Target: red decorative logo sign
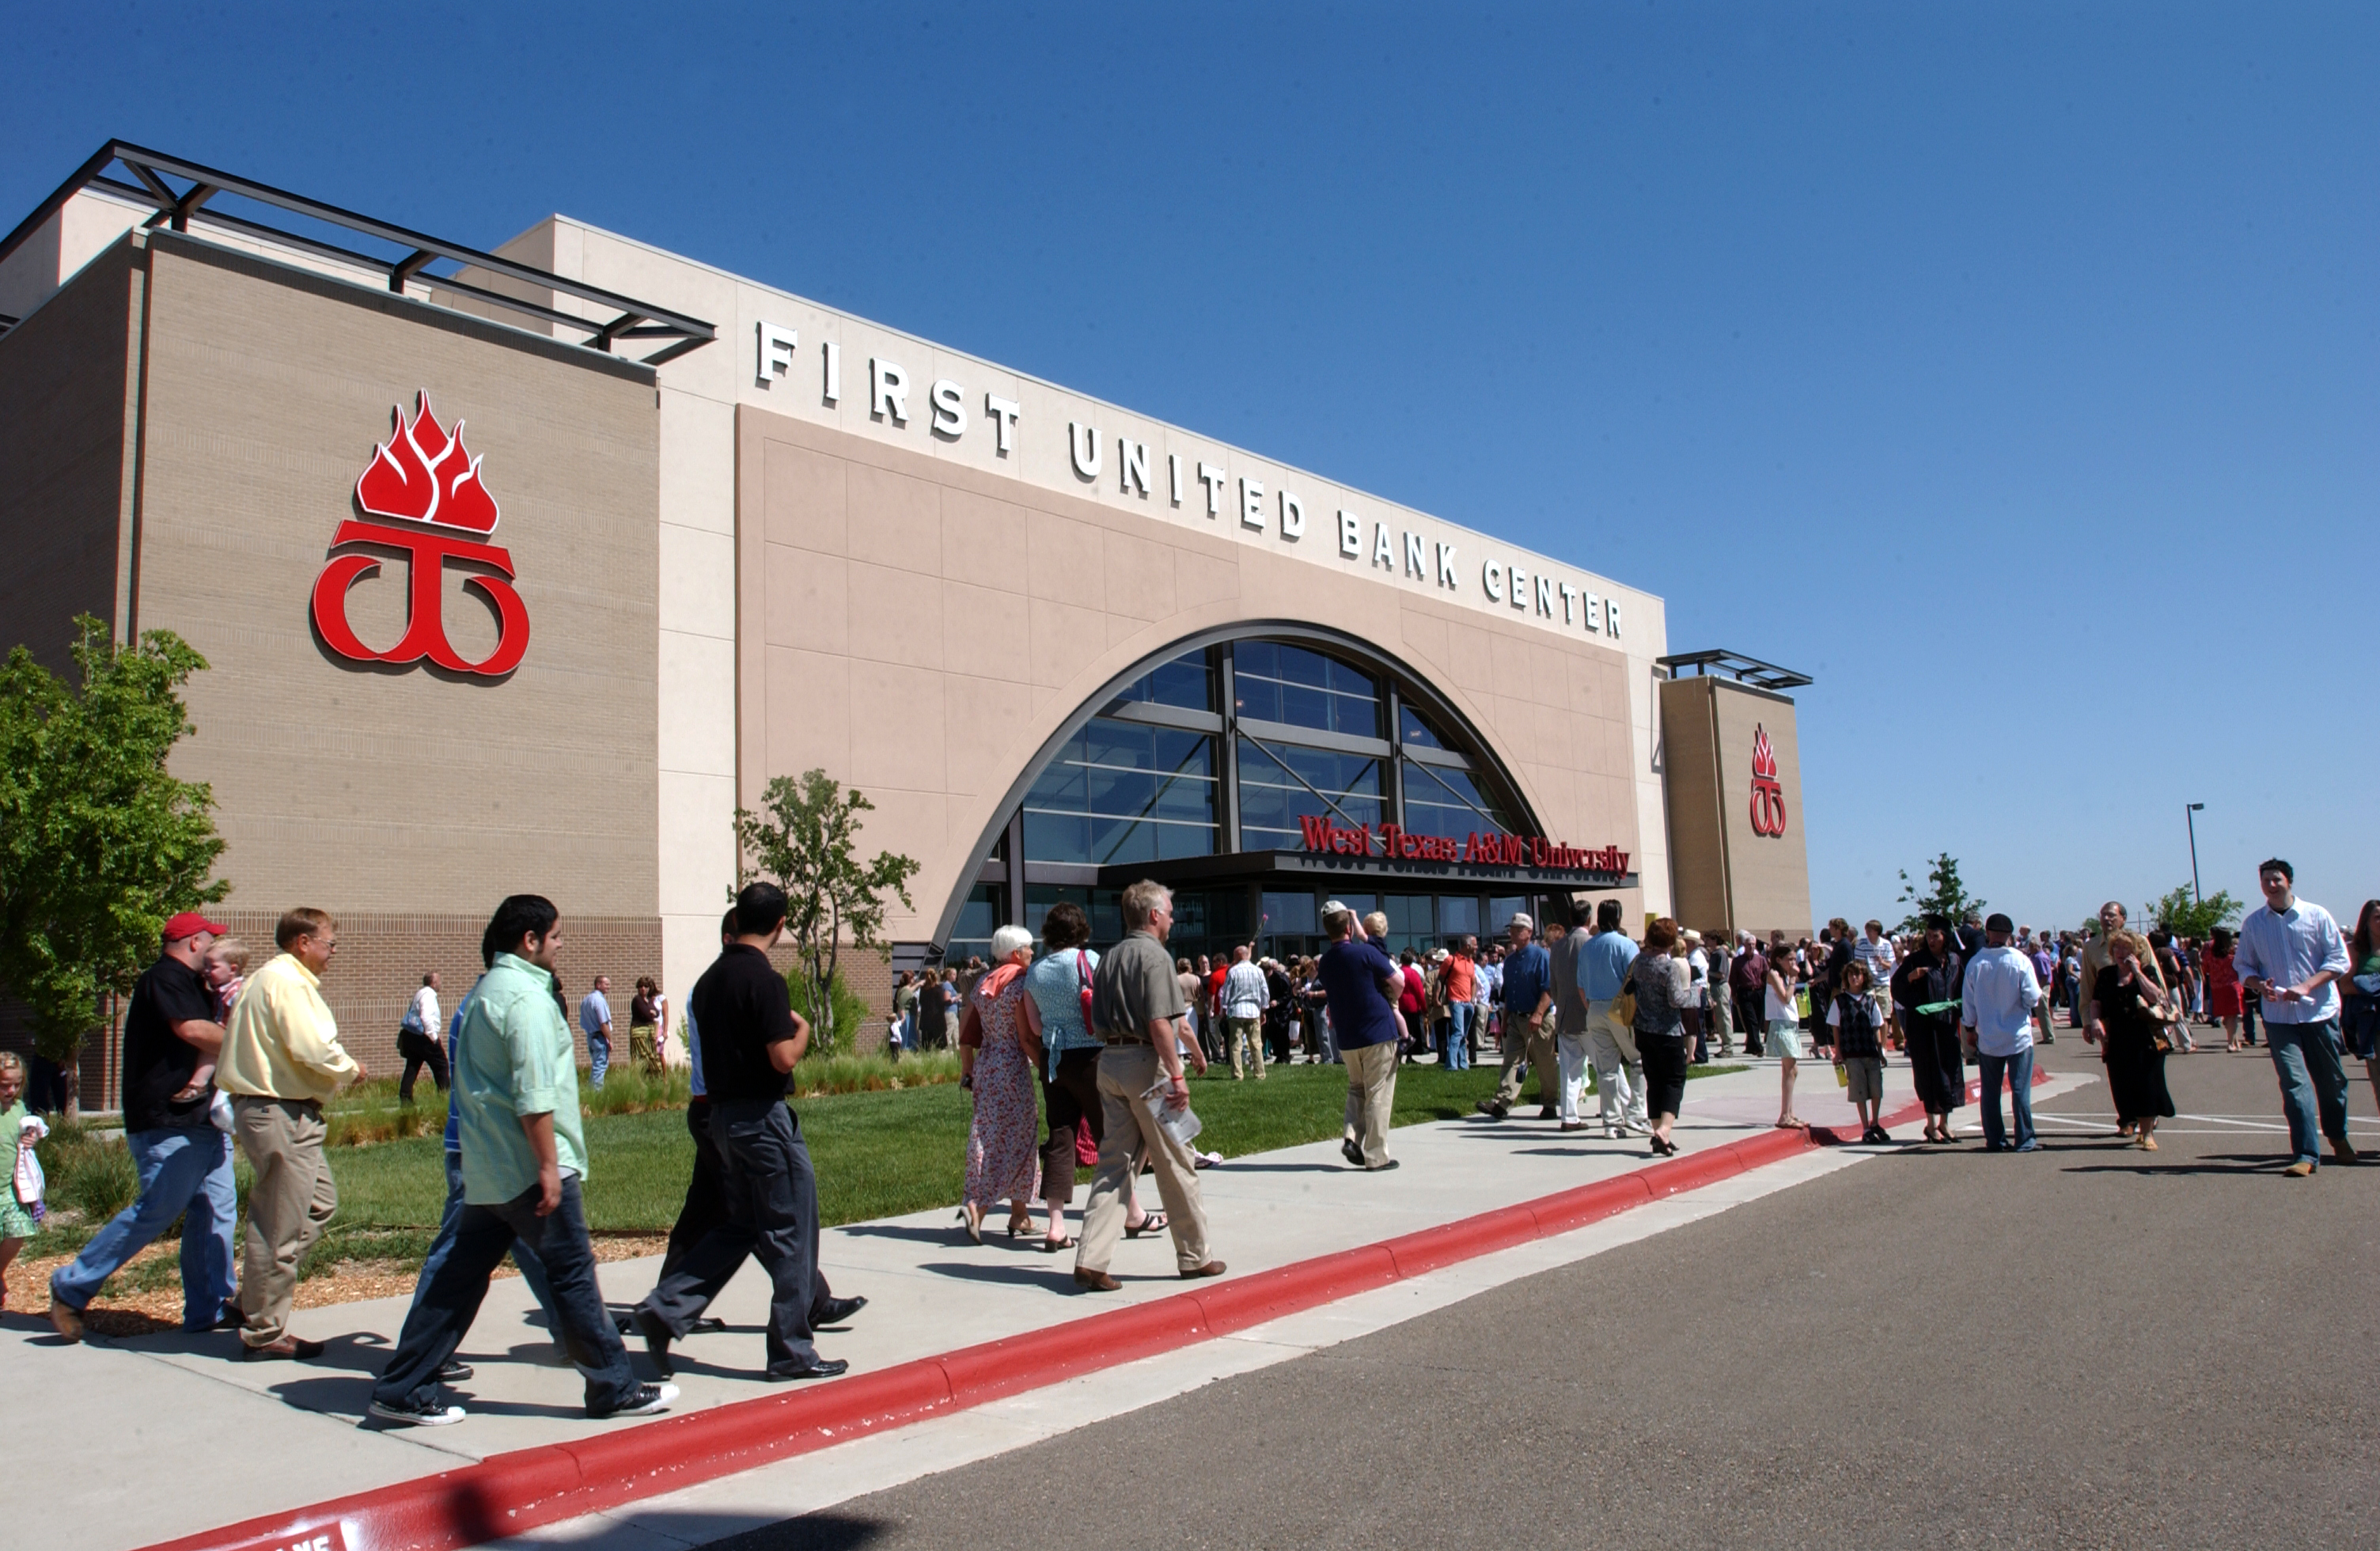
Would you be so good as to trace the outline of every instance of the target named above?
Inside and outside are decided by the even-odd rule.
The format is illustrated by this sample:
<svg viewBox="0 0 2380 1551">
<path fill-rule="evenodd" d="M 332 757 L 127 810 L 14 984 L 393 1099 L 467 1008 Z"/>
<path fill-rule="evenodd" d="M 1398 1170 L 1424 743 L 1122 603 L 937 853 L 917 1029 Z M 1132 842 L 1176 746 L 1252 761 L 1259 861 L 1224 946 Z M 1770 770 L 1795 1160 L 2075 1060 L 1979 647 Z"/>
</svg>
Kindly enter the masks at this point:
<svg viewBox="0 0 2380 1551">
<path fill-rule="evenodd" d="M 312 590 L 311 615 L 325 646 L 349 660 L 405 665 L 424 660 L 448 671 L 492 678 L 509 674 L 522 660 L 530 636 L 528 612 L 511 580 L 515 574 L 507 551 L 482 541 L 499 522 L 500 509 L 481 480 L 480 461 L 465 447 L 460 419 L 450 433 L 439 425 L 425 389 L 418 394 L 416 415 L 408 424 L 400 406 L 394 408 L 392 435 L 376 452 L 356 484 L 355 503 L 364 515 L 422 526 L 399 527 L 349 519 L 342 522 L 332 541 L 333 552 Z M 384 558 L 369 552 L 335 552 L 359 543 L 403 551 L 409 567 L 407 625 L 395 646 L 377 651 L 359 640 L 346 615 L 346 594 L 355 582 L 378 571 Z M 464 660 L 446 638 L 443 617 L 443 577 L 448 562 L 486 567 L 496 575 L 469 574 L 463 586 L 479 591 L 495 610 L 500 630 L 494 650 L 479 663 Z"/>
<path fill-rule="evenodd" d="M 1385 858 L 1452 862 L 1574 871 L 1615 877 L 1625 877 L 1631 854 L 1609 846 L 1591 851 L 1535 836 L 1472 831 L 1465 840 L 1411 832 L 1393 825 L 1346 827 L 1317 815 L 1298 817 L 1305 853 L 1370 856 L 1376 853 Z"/>
<path fill-rule="evenodd" d="M 1756 723 L 1752 763 L 1750 810 L 1754 833 L 1766 838 L 1780 838 L 1787 830 L 1787 809 L 1775 756 L 1764 726 Z"/>
</svg>

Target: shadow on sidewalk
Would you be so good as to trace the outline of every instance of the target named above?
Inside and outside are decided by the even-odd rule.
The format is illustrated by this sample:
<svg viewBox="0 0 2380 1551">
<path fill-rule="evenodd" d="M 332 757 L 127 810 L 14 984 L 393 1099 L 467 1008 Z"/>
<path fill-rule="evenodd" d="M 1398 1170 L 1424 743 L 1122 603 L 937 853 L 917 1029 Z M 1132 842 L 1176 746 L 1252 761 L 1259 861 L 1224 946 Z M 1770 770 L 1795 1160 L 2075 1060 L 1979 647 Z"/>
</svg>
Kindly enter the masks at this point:
<svg viewBox="0 0 2380 1551">
<path fill-rule="evenodd" d="M 1041 1287 L 1054 1291 L 1070 1292 L 1074 1290 L 1071 1255 L 1040 1257 L 1060 1262 L 1056 1267 L 1021 1264 L 1006 1266 L 945 1262 L 926 1263 L 917 1267 L 919 1271 L 960 1279 L 1001 1283 L 1023 1287 Z"/>
</svg>

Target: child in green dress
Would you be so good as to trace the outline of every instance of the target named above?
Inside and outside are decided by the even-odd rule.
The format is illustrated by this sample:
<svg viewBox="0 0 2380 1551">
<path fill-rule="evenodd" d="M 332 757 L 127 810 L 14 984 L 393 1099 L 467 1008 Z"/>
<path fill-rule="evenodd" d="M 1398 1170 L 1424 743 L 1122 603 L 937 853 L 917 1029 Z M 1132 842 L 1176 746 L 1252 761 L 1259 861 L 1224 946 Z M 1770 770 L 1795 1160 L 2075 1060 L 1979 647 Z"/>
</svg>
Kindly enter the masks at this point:
<svg viewBox="0 0 2380 1551">
<path fill-rule="evenodd" d="M 47 1131 L 39 1118 L 30 1116 L 23 1099 L 28 1070 L 22 1058 L 14 1052 L 0 1052 L 0 1146 L 5 1146 L 10 1163 L 9 1179 L 0 1185 L 0 1310 L 6 1310 L 6 1271 L 29 1237 L 36 1230 L 41 1206 L 39 1186 L 31 1187 L 32 1201 L 21 1200 L 18 1186 L 20 1158 Z"/>
</svg>

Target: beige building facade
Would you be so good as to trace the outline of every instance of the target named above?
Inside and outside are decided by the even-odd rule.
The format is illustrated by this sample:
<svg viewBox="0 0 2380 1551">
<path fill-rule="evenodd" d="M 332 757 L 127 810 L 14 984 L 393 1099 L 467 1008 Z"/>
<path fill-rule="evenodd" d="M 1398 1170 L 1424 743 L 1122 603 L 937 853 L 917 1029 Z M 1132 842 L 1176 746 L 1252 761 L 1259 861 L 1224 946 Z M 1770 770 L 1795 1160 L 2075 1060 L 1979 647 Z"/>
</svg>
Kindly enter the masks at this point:
<svg viewBox="0 0 2380 1551">
<path fill-rule="evenodd" d="M 1160 876 L 1185 896 L 1184 940 L 1305 942 L 1325 896 L 1375 900 L 1411 944 L 1500 928 L 1511 910 L 1556 893 L 1613 893 L 1658 914 L 1677 899 L 1663 755 L 1663 600 L 1589 570 L 704 264 L 558 216 L 483 255 L 132 148 L 111 146 L 0 248 L 0 524 L 32 563 L 0 583 L 0 633 L 58 662 L 72 613 L 180 633 L 208 657 L 176 772 L 213 784 L 236 908 L 263 914 L 302 902 L 337 910 L 383 964 L 342 1009 L 389 1040 L 416 963 L 468 980 L 468 923 L 509 891 L 544 891 L 606 946 L 575 968 L 686 988 L 715 952 L 719 915 L 739 870 L 733 820 L 777 778 L 820 768 L 873 802 L 862 844 L 916 859 L 909 902 L 888 917 L 895 965 L 924 963 L 1072 898 L 1101 916 L 1132 877 Z M 233 211 L 346 220 L 354 248 L 289 237 Z M 862 961 L 859 989 L 880 997 L 887 966 Z"/>
</svg>

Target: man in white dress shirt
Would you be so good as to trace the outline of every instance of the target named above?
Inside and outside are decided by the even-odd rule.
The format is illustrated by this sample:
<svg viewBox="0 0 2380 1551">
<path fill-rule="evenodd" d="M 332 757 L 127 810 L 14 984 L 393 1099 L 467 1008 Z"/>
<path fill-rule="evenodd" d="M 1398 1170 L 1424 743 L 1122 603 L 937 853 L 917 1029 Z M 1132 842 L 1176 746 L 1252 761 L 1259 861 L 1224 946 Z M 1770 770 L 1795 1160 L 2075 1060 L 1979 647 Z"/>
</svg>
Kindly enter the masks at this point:
<svg viewBox="0 0 2380 1551">
<path fill-rule="evenodd" d="M 2270 1055 L 2278 1078 L 2294 1155 L 2284 1173 L 2298 1178 L 2312 1176 L 2318 1165 L 2319 1144 L 2316 1130 L 2330 1139 L 2337 1161 L 2351 1164 L 2357 1156 L 2347 1138 L 2346 1113 L 2348 1084 L 2343 1069 L 2338 1019 L 2341 1003 L 2332 983 L 2349 974 L 2351 961 L 2337 922 L 2322 906 L 2295 898 L 2293 867 L 2287 861 L 2274 857 L 2260 866 L 2258 881 L 2267 902 L 2242 921 L 2234 965 L 2243 988 L 2261 998 Z"/>
<path fill-rule="evenodd" d="M 1998 1095 L 2004 1078 L 2010 1084 L 2016 1152 L 2038 1151 L 2030 1103 L 2034 1041 L 2032 1011 L 2043 995 L 2030 960 L 2010 946 L 2014 927 L 2008 915 L 1995 913 L 1984 923 L 1985 947 L 1972 958 L 1965 971 L 1961 1020 L 1977 1048 L 1982 1076 L 1981 1097 L 1986 1152 L 2009 1150 Z"/>
</svg>

